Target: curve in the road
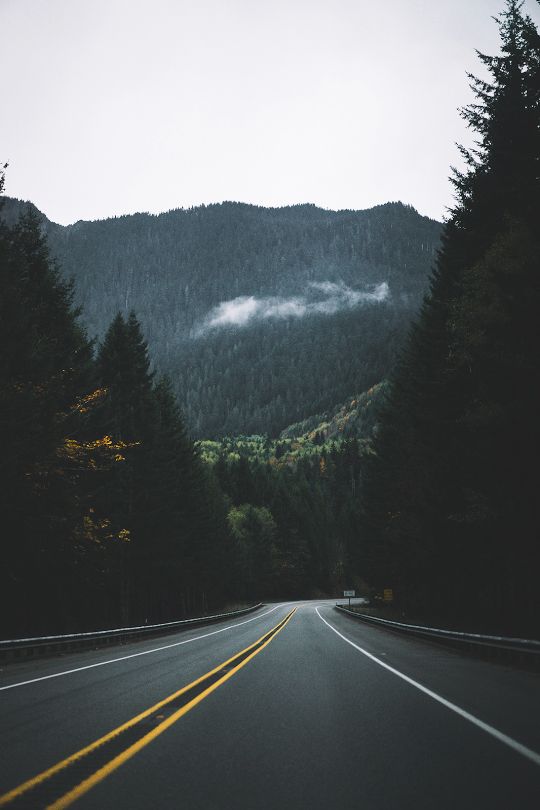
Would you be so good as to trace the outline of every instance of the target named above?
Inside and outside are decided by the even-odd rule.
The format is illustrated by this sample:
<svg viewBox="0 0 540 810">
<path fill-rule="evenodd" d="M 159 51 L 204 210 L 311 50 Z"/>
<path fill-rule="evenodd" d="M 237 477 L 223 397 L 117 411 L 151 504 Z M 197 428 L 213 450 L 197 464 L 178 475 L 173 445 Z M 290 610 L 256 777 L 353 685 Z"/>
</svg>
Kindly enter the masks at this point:
<svg viewBox="0 0 540 810">
<path fill-rule="evenodd" d="M 111 664 L 154 653 L 173 648 L 206 638 L 241 626 L 260 619 L 270 614 L 279 608 L 285 605 L 279 604 L 268 611 L 246 620 L 191 638 L 147 650 L 141 651 L 127 655 L 66 670 L 2 686 L 0 686 L 0 691 L 12 689 L 47 680 L 72 674 L 86 670 Z"/>
<path fill-rule="evenodd" d="M 321 616 L 318 607 L 316 607 L 317 615 L 334 633 L 358 651 L 385 669 L 389 671 L 409 684 L 479 728 L 534 763 L 540 766 L 540 754 L 534 751 L 468 712 L 425 686 L 384 662 L 346 637 Z"/>
</svg>

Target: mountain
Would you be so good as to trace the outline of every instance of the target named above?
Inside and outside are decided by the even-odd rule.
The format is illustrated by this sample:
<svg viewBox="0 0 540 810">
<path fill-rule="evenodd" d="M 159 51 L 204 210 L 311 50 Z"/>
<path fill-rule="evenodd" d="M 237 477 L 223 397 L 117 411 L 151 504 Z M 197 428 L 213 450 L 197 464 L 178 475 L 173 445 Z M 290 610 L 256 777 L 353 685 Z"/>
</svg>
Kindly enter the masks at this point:
<svg viewBox="0 0 540 810">
<path fill-rule="evenodd" d="M 322 413 L 360 390 L 366 390 L 386 376 L 402 344 L 411 318 L 420 305 L 440 239 L 441 225 L 401 203 L 390 203 L 363 211 L 328 211 L 309 205 L 269 208 L 229 202 L 154 215 L 140 214 L 61 226 L 42 218 L 52 252 L 66 277 L 75 278 L 77 302 L 83 306 L 83 320 L 90 335 L 100 339 L 117 311 L 135 310 L 142 323 L 156 369 L 170 375 L 194 437 L 254 432 L 277 434 L 288 425 L 314 413 Z M 12 222 L 27 204 L 5 197 L 3 216 Z"/>
</svg>

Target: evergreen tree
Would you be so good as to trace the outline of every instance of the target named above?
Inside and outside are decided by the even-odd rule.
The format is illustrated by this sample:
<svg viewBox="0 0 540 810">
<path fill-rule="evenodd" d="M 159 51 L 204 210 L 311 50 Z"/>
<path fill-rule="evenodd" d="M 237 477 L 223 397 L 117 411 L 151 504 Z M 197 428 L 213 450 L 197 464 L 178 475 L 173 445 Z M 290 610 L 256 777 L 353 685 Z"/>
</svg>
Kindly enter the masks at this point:
<svg viewBox="0 0 540 810">
<path fill-rule="evenodd" d="M 231 510 L 228 517 L 231 530 L 236 546 L 236 553 L 240 570 L 240 579 L 245 589 L 244 593 L 248 599 L 267 598 L 274 595 L 277 590 L 278 562 L 278 553 L 276 545 L 276 536 L 277 528 L 272 515 L 266 507 L 256 507 L 250 504 L 244 504 Z"/>
<path fill-rule="evenodd" d="M 147 433 L 152 421 L 152 383 L 153 375 L 150 370 L 150 363 L 147 344 L 143 337 L 140 325 L 134 313 L 130 312 L 127 322 L 119 312 L 112 322 L 106 334 L 98 354 L 97 363 L 101 385 L 108 391 L 106 420 L 110 431 L 114 437 L 128 441 L 139 440 Z"/>
<path fill-rule="evenodd" d="M 46 627 L 48 623 L 64 624 L 77 603 L 79 547 L 72 540 L 81 518 L 82 493 L 76 490 L 78 479 L 65 451 L 67 436 L 75 437 L 82 428 L 76 401 L 91 390 L 92 376 L 91 347 L 77 320 L 78 312 L 72 306 L 73 286 L 64 282 L 51 258 L 37 217 L 31 212 L 11 228 L 0 222 L 0 340 L 2 347 L 0 366 L 0 440 L 2 447 L 0 462 L 0 519 L 3 529 L 3 574 L 2 595 L 9 606 L 1 615 L 10 616 L 11 628 Z M 62 590 L 51 588 L 50 582 L 63 577 L 66 583 Z"/>
<path fill-rule="evenodd" d="M 475 150 L 463 152 L 469 167 L 454 177 L 458 201 L 447 224 L 430 290 L 395 375 L 365 487 L 364 563 L 376 583 L 393 585 L 407 606 L 456 621 L 503 622 L 510 615 L 524 627 L 533 622 L 534 589 L 526 571 L 535 547 L 533 538 L 538 517 L 531 464 L 539 449 L 536 417 L 540 403 L 535 365 L 539 349 L 535 319 L 539 304 L 538 251 L 540 132 L 539 76 L 540 42 L 536 29 L 517 0 L 509 0 L 500 18 L 501 56 L 479 56 L 491 73 L 491 83 L 470 77 L 477 101 L 462 112 L 478 137 Z M 515 478 L 516 464 L 523 474 Z"/>
<path fill-rule="evenodd" d="M 163 377 L 153 390 L 154 418 L 148 443 L 140 495 L 138 499 L 140 518 L 140 537 L 135 549 L 138 573 L 138 598 L 140 602 L 143 593 L 147 593 L 147 613 L 165 618 L 171 618 L 191 608 L 187 593 L 201 574 L 194 564 L 195 547 L 200 540 L 201 516 L 203 509 L 205 483 L 194 446 L 187 436 L 169 379 Z M 206 562 L 210 569 L 215 561 L 210 558 Z"/>
<path fill-rule="evenodd" d="M 194 446 L 188 437 L 169 379 L 163 378 L 154 386 L 146 342 L 135 314 L 131 313 L 126 322 L 120 313 L 114 318 L 99 351 L 97 362 L 101 385 L 108 390 L 104 419 L 114 441 L 122 440 L 132 445 L 127 463 L 111 470 L 101 491 L 101 509 L 112 518 L 112 535 L 125 540 L 117 545 L 116 580 L 122 607 L 122 621 L 144 621 L 149 617 L 169 619 L 179 615 L 203 612 L 224 597 L 223 572 L 227 570 L 227 548 L 228 536 L 223 499 L 201 464 Z"/>
</svg>

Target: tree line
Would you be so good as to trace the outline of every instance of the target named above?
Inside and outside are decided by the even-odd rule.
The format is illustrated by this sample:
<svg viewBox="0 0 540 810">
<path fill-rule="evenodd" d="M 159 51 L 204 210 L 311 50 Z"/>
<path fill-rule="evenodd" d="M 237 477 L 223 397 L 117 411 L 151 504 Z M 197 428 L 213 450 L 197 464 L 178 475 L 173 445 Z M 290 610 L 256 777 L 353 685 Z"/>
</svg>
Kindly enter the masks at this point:
<svg viewBox="0 0 540 810">
<path fill-rule="evenodd" d="M 225 505 L 188 437 L 168 379 L 154 377 L 140 326 L 134 314 L 115 316 L 98 350 L 88 341 L 73 304 L 73 287 L 62 279 L 51 257 L 37 217 L 30 212 L 11 227 L 0 222 L 1 311 L 0 426 L 2 444 L 0 502 L 2 529 L 2 621 L 5 633 L 59 632 L 127 622 L 157 621 L 206 610 L 229 597 L 230 538 Z"/>
<path fill-rule="evenodd" d="M 470 77 L 476 100 L 461 113 L 476 136 L 475 147 L 462 151 L 467 169 L 454 175 L 456 202 L 445 228 L 429 291 L 393 377 L 363 489 L 363 509 L 361 525 L 362 565 L 366 576 L 374 583 L 393 587 L 398 602 L 414 614 L 463 626 L 478 626 L 538 633 L 539 606 L 538 567 L 539 506 L 538 485 L 540 390 L 538 313 L 540 309 L 540 35 L 518 0 L 509 0 L 498 20 L 502 50 L 499 56 L 479 55 L 489 79 Z"/>
</svg>

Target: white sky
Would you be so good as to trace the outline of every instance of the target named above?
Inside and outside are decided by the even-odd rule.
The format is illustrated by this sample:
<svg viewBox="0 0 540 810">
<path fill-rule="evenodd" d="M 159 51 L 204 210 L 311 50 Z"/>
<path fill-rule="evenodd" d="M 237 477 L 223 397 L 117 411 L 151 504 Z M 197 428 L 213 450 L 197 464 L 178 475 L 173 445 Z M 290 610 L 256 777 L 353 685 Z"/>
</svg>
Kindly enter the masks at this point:
<svg viewBox="0 0 540 810">
<path fill-rule="evenodd" d="M 500 12 L 504 0 L 0 0 L 1 161 L 9 160 L 6 193 L 33 201 L 51 220 L 64 223 L 139 211 L 154 212 L 229 199 L 271 206 L 309 201 L 327 208 L 364 208 L 398 198 L 439 219 L 452 198 L 448 179 L 450 165 L 458 161 L 454 141 L 471 142 L 456 109 L 471 100 L 465 71 L 479 72 L 475 48 L 491 53 L 497 50 L 498 30 L 490 15 Z M 528 0 L 525 9 L 540 23 L 540 5 Z"/>
</svg>

